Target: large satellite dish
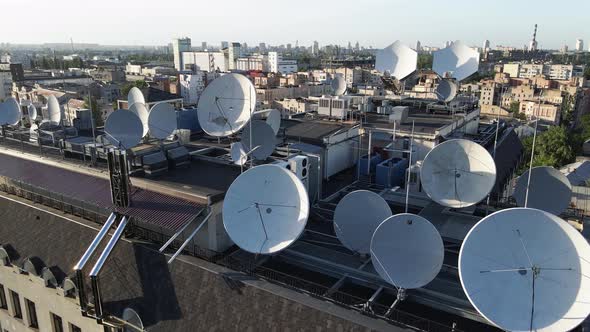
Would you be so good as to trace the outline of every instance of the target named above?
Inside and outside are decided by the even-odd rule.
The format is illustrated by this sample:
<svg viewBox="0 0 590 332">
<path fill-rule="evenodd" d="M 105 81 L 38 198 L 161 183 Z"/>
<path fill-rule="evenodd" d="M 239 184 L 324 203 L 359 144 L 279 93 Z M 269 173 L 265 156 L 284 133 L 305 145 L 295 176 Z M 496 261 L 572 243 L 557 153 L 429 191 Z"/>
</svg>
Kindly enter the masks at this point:
<svg viewBox="0 0 590 332">
<path fill-rule="evenodd" d="M 459 257 L 459 274 L 463 288 L 469 300 L 481 315 L 494 324 L 503 329 L 513 331 L 568 331 L 573 329 L 586 319 L 590 312 L 590 247 L 586 239 L 568 223 L 549 213 L 537 209 L 513 208 L 493 213 L 480 221 L 472 228 L 463 242 Z"/>
<path fill-rule="evenodd" d="M 276 138 L 273 129 L 266 122 L 259 120 L 252 120 L 245 126 L 243 132 L 242 130 L 241 142 L 248 153 L 257 147 L 251 154 L 254 159 L 259 160 L 264 160 L 272 154 L 276 146 Z"/>
<path fill-rule="evenodd" d="M 286 248 L 299 238 L 305 227 L 309 212 L 309 202 L 307 193 L 303 184 L 291 171 L 275 165 L 262 165 L 250 169 L 239 176 L 232 184 L 228 190 L 223 205 L 223 221 L 225 229 L 234 243 L 244 250 L 256 254 L 270 254 L 278 252 Z"/>
<path fill-rule="evenodd" d="M 456 83 L 449 79 L 440 79 L 435 92 L 438 100 L 447 103 L 454 99 L 457 95 L 458 87 Z"/>
<path fill-rule="evenodd" d="M 137 103 L 145 104 L 145 99 L 142 92 L 139 88 L 135 87 L 134 87 L 129 91 L 128 96 L 128 107 L 129 107 L 134 104 Z"/>
<path fill-rule="evenodd" d="M 335 233 L 342 244 L 351 251 L 363 254 L 368 254 L 370 250 L 371 239 L 375 230 L 384 220 L 392 215 L 391 209 L 385 200 L 379 195 L 373 192 L 365 190 L 358 190 L 350 193 L 341 199 L 336 208 L 334 214 L 334 227 Z"/>
<path fill-rule="evenodd" d="M 399 41 L 397 41 L 387 47 L 378 51 L 376 55 L 375 69 L 387 75 L 392 76 L 399 80 L 402 80 L 414 72 L 417 68 L 418 53 Z"/>
<path fill-rule="evenodd" d="M 105 124 L 105 135 L 108 141 L 113 145 L 121 149 L 129 149 L 137 145 L 141 141 L 143 130 L 142 124 L 139 118 L 133 113 L 126 110 L 119 109 L 111 113 L 108 117 Z"/>
<path fill-rule="evenodd" d="M 444 78 L 454 78 L 458 81 L 461 81 L 478 71 L 479 63 L 479 52 L 465 45 L 461 41 L 456 41 L 451 45 L 443 49 L 433 52 L 433 70 L 439 75 Z"/>
<path fill-rule="evenodd" d="M 198 117 L 199 123 L 205 132 L 209 135 L 217 137 L 222 137 L 237 133 L 240 130 L 247 124 L 256 105 L 256 92 L 254 86 L 249 79 L 242 75 L 236 74 L 227 74 L 216 79 L 209 84 L 203 92 L 198 102 Z"/>
<path fill-rule="evenodd" d="M 346 82 L 342 74 L 335 74 L 335 75 L 331 82 L 331 86 L 334 92 L 334 95 L 338 96 L 342 95 L 346 92 L 347 86 Z"/>
<path fill-rule="evenodd" d="M 230 155 L 233 162 L 237 165 L 243 165 L 247 162 L 248 156 L 248 155 L 242 143 L 240 142 L 235 142 L 237 143 L 232 143 L 230 149 Z"/>
<path fill-rule="evenodd" d="M 430 198 L 441 205 L 454 208 L 464 208 L 478 203 L 488 195 L 495 184 L 496 178 L 496 167 L 492 156 L 479 144 L 463 139 L 453 139 L 438 145 L 425 156 L 421 170 L 421 180 L 423 188 Z"/>
<path fill-rule="evenodd" d="M 532 168 L 531 178 L 529 189 L 527 207 L 539 209 L 553 214 L 558 215 L 565 211 L 571 202 L 572 192 L 572 187 L 570 182 L 566 176 L 559 171 L 552 167 L 536 167 Z M 527 171 L 519 177 L 513 196 L 519 206 L 524 207 L 525 203 L 526 190 L 529 176 L 529 171 Z"/>
<path fill-rule="evenodd" d="M 21 112 L 19 104 L 14 97 L 9 97 L 2 103 L 0 103 L 0 125 L 8 125 L 13 126 L 17 125 L 21 118 Z"/>
<path fill-rule="evenodd" d="M 143 126 L 143 132 L 142 136 L 146 136 L 149 130 L 149 126 L 148 122 L 149 114 L 147 107 L 142 103 L 137 102 L 131 105 L 130 104 L 129 110 L 135 114 L 141 121 Z"/>
<path fill-rule="evenodd" d="M 162 102 L 153 106 L 149 114 L 148 121 L 148 125 L 151 136 L 158 139 L 164 139 L 171 135 L 177 128 L 177 121 L 176 112 L 173 106 L 166 102 Z"/>
<path fill-rule="evenodd" d="M 37 110 L 35 106 L 32 103 L 27 106 L 27 110 L 28 116 L 30 121 L 33 122 L 36 120 L 38 113 L 37 115 Z"/>
<path fill-rule="evenodd" d="M 54 95 L 50 95 L 48 98 L 47 110 L 48 114 L 48 120 L 52 123 L 58 126 L 61 122 L 61 108 L 57 99 Z"/>
<path fill-rule="evenodd" d="M 408 213 L 402 213 L 387 218 L 377 228 L 372 238 L 370 250 L 373 266 L 381 277 L 386 281 L 397 287 L 405 289 L 413 289 L 423 287 L 432 281 L 440 271 L 444 258 L 444 247 L 442 239 L 436 228 L 427 220 L 420 216 Z"/>
</svg>

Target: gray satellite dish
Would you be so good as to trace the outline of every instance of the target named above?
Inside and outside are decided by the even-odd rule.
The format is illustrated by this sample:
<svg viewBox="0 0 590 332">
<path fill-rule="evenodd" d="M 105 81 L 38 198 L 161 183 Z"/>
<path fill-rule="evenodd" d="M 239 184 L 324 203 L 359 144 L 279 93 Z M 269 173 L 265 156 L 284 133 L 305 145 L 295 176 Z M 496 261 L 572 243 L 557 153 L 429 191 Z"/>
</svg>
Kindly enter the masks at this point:
<svg viewBox="0 0 590 332">
<path fill-rule="evenodd" d="M 139 328 L 143 330 L 144 326 L 142 321 L 138 314 L 134 309 L 130 308 L 125 308 L 122 316 L 123 320 L 127 322 L 133 326 Z M 131 331 L 131 329 L 128 330 Z"/>
<path fill-rule="evenodd" d="M 227 74 L 216 79 L 207 86 L 198 101 L 198 114 L 199 123 L 204 131 L 209 135 L 217 137 L 222 137 L 231 135 L 236 133 L 246 125 L 255 109 L 256 105 L 256 92 L 254 86 L 250 80 L 243 75 L 235 74 Z"/>
<path fill-rule="evenodd" d="M 149 113 L 148 124 L 151 138 L 152 137 L 163 140 L 172 134 L 177 128 L 177 121 L 176 112 L 174 108 L 171 104 L 165 102 L 161 102 L 153 106 Z"/>
<path fill-rule="evenodd" d="M 129 149 L 135 147 L 141 141 L 143 130 L 142 124 L 139 118 L 134 113 L 122 109 L 112 112 L 107 119 L 105 125 L 105 135 L 107 140 L 113 145 L 121 149 Z"/>
<path fill-rule="evenodd" d="M 14 97 L 8 97 L 4 102 L 0 104 L 0 125 L 7 125 L 14 126 L 18 124 L 22 116 L 19 104 Z"/>
<path fill-rule="evenodd" d="M 41 275 L 44 280 L 46 288 L 47 287 L 56 288 L 58 285 L 57 279 L 49 267 L 43 267 L 41 274 Z"/>
<path fill-rule="evenodd" d="M 373 192 L 365 190 L 358 190 L 350 193 L 341 199 L 336 208 L 334 214 L 334 227 L 335 233 L 342 244 L 351 251 L 367 255 L 370 251 L 371 239 L 375 230 L 386 218 L 390 217 L 392 213 L 390 208 L 386 201 L 379 195 Z"/>
<path fill-rule="evenodd" d="M 334 92 L 334 95 L 337 96 L 343 95 L 346 92 L 347 86 L 346 82 L 342 74 L 335 74 L 335 76 L 332 80 L 331 82 L 331 86 Z"/>
<path fill-rule="evenodd" d="M 32 123 L 29 129 L 29 132 L 30 136 L 38 135 L 38 132 L 39 128 L 37 124 L 33 123 L 33 125 Z"/>
<path fill-rule="evenodd" d="M 281 114 L 280 110 L 272 109 L 268 111 L 266 119 L 266 123 L 270 126 L 275 134 L 275 137 L 278 133 L 281 125 Z"/>
<path fill-rule="evenodd" d="M 568 331 L 573 329 L 585 320 L 590 313 L 590 247 L 586 239 L 568 223 L 549 213 L 540 210 L 523 208 L 513 208 L 496 212 L 483 219 L 472 228 L 464 240 L 459 255 L 459 274 L 463 288 L 469 300 L 479 313 L 489 321 L 502 329 L 512 331 Z"/>
<path fill-rule="evenodd" d="M 27 108 L 28 116 L 30 121 L 33 122 L 36 120 L 37 116 L 37 110 L 35 106 L 31 103 L 31 104 L 27 106 Z"/>
<path fill-rule="evenodd" d="M 149 113 L 147 107 L 142 103 L 134 103 L 129 107 L 129 111 L 133 112 L 141 121 L 143 126 L 143 132 L 142 137 L 146 136 L 149 130 L 148 119 L 149 117 Z"/>
<path fill-rule="evenodd" d="M 130 109 L 130 106 L 136 103 L 146 104 L 145 103 L 145 99 L 142 92 L 139 88 L 135 87 L 134 87 L 129 91 L 128 96 L 128 106 Z"/>
<path fill-rule="evenodd" d="M 433 55 L 433 70 L 439 75 L 444 78 L 454 78 L 459 82 L 470 76 L 478 71 L 480 53 L 476 50 L 468 47 L 458 40 L 450 46 L 434 52 Z"/>
<path fill-rule="evenodd" d="M 442 239 L 436 228 L 427 220 L 423 217 L 407 213 L 402 213 L 387 218 L 376 229 L 371 241 L 371 256 L 373 265 L 380 276 L 386 281 L 397 287 L 405 289 L 413 289 L 423 287 L 432 281 L 439 274 L 444 258 L 444 247 Z"/>
<path fill-rule="evenodd" d="M 259 120 L 252 120 L 245 126 L 243 132 L 242 130 L 241 142 L 248 153 L 252 151 L 255 147 L 259 147 L 251 153 L 253 159 L 260 160 L 264 160 L 272 154 L 276 146 L 276 138 L 273 130 L 266 122 Z M 250 132 L 252 132 L 252 141 L 250 145 Z M 253 128 L 250 130 L 250 126 Z"/>
<path fill-rule="evenodd" d="M 553 214 L 558 215 L 565 211 L 571 202 L 572 192 L 572 187 L 570 182 L 566 176 L 559 171 L 553 168 L 554 167 L 536 167 L 532 168 L 527 207 L 539 209 Z M 513 196 L 519 206 L 525 207 L 525 198 L 529 174 L 529 170 L 519 177 Z"/>
<path fill-rule="evenodd" d="M 223 224 L 232 241 L 242 249 L 255 254 L 271 254 L 283 250 L 296 241 L 303 231 L 305 227 L 309 213 L 309 200 L 305 187 L 295 174 L 284 168 L 274 165 L 262 165 L 250 169 L 239 176 L 232 184 L 228 190 L 223 205 Z"/>
<path fill-rule="evenodd" d="M 375 69 L 381 72 L 386 76 L 392 76 L 398 80 L 402 80 L 417 70 L 417 64 L 418 56 L 417 52 L 413 50 L 399 41 L 397 41 L 383 49 L 378 51 L 376 55 Z"/>
<path fill-rule="evenodd" d="M 439 101 L 447 103 L 453 100 L 457 96 L 458 87 L 456 83 L 449 79 L 440 79 L 437 87 L 435 91 L 436 96 Z"/>
<path fill-rule="evenodd" d="M 241 142 L 231 143 L 230 153 L 233 163 L 240 166 L 245 164 L 248 158 L 247 152 L 246 151 L 242 143 Z"/>
<path fill-rule="evenodd" d="M 423 162 L 420 176 L 423 188 L 430 198 L 439 204 L 454 208 L 463 208 L 476 204 L 485 198 L 490 192 L 495 184 L 496 178 L 496 167 L 492 156 L 479 144 L 463 139 L 453 139 L 438 145 L 427 154 Z"/>
<path fill-rule="evenodd" d="M 47 110 L 48 114 L 48 120 L 52 123 L 58 126 L 61 122 L 61 108 L 57 99 L 54 95 L 50 95 L 48 98 Z"/>
</svg>

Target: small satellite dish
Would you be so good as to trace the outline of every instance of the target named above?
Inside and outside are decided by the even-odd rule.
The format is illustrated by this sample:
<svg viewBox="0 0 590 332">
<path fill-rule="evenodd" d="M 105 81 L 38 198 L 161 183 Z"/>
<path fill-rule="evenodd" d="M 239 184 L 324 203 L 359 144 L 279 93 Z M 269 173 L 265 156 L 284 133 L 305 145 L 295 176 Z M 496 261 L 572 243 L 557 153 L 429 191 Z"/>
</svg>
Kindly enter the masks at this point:
<svg viewBox="0 0 590 332">
<path fill-rule="evenodd" d="M 149 130 L 152 137 L 163 140 L 172 134 L 177 128 L 177 118 L 176 113 L 174 107 L 170 104 L 165 102 L 161 102 L 153 106 L 149 114 L 148 121 Z"/>
<path fill-rule="evenodd" d="M 41 275 L 44 280 L 46 288 L 47 287 L 55 288 L 59 285 L 58 284 L 57 280 L 54 274 L 51 270 L 50 268 L 45 266 L 41 271 Z"/>
<path fill-rule="evenodd" d="M 124 309 L 122 316 L 123 320 L 129 323 L 133 326 L 137 327 L 143 330 L 144 326 L 142 321 L 138 313 L 133 309 L 129 307 Z"/>
<path fill-rule="evenodd" d="M 553 214 L 558 215 L 565 211 L 571 202 L 572 192 L 572 187 L 570 182 L 566 176 L 559 171 L 552 167 L 547 167 L 533 167 L 531 172 L 527 207 L 532 208 L 539 209 Z M 524 207 L 525 203 L 526 190 L 529 176 L 529 171 L 527 171 L 519 177 L 513 196 L 519 206 Z"/>
<path fill-rule="evenodd" d="M 438 145 L 425 156 L 421 170 L 421 180 L 423 188 L 430 198 L 439 204 L 454 208 L 464 208 L 478 203 L 488 195 L 495 184 L 496 178 L 496 167 L 492 156 L 479 144 L 463 139 L 453 139 Z"/>
<path fill-rule="evenodd" d="M 272 129 L 275 134 L 275 136 L 277 135 L 280 129 L 281 123 L 281 113 L 279 110 L 273 109 L 268 112 L 268 114 L 266 118 L 266 122 Z"/>
<path fill-rule="evenodd" d="M 247 162 L 248 157 L 247 153 L 242 143 L 241 142 L 231 143 L 230 153 L 232 161 L 237 165 L 243 165 Z"/>
<path fill-rule="evenodd" d="M 399 41 L 397 41 L 383 49 L 378 51 L 376 55 L 375 69 L 379 71 L 388 77 L 392 76 L 401 81 L 414 72 L 417 68 L 418 53 Z"/>
<path fill-rule="evenodd" d="M 256 106 L 256 92 L 254 86 L 250 80 L 243 75 L 235 74 L 226 74 L 214 80 L 206 87 L 198 101 L 198 112 L 197 112 L 199 123 L 205 132 L 209 135 L 217 137 L 225 137 L 236 133 L 244 127 L 248 122 Z"/>
<path fill-rule="evenodd" d="M 243 173 L 232 183 L 227 192 L 223 205 L 223 224 L 232 241 L 242 249 L 255 254 L 271 254 L 283 250 L 296 241 L 303 231 L 305 227 L 309 213 L 309 200 L 305 187 L 295 174 L 284 168 L 274 165 L 262 165 L 250 169 Z"/>
<path fill-rule="evenodd" d="M 133 103 L 129 108 L 129 110 L 135 114 L 141 121 L 143 126 L 143 136 L 144 138 L 147 134 L 149 130 L 148 120 L 149 114 L 147 107 L 142 103 Z"/>
<path fill-rule="evenodd" d="M 272 154 L 276 146 L 276 138 L 273 129 L 266 122 L 259 120 L 252 120 L 244 128 L 242 132 L 241 141 L 242 144 L 248 153 L 256 147 L 259 147 L 251 153 L 252 157 L 257 160 L 264 160 Z M 252 142 L 250 142 L 250 132 L 252 132 Z M 250 125 L 253 128 L 250 130 Z"/>
<path fill-rule="evenodd" d="M 27 108 L 28 116 L 30 121 L 33 122 L 36 120 L 37 116 L 37 110 L 35 106 L 32 103 L 27 106 Z"/>
<path fill-rule="evenodd" d="M 590 247 L 586 239 L 573 227 L 558 217 L 541 210 L 526 208 L 512 208 L 496 212 L 483 219 L 472 228 L 464 240 L 459 255 L 459 273 L 462 286 L 469 300 L 478 312 L 489 321 L 502 329 L 512 331 L 570 331 L 583 322 L 590 313 L 590 259 Z"/>
<path fill-rule="evenodd" d="M 386 281 L 397 287 L 405 289 L 413 289 L 423 287 L 432 281 L 441 270 L 444 258 L 444 247 L 442 239 L 436 228 L 426 219 L 418 215 L 403 213 L 386 218 L 376 229 L 371 241 L 371 257 L 374 267 L 380 276 Z"/>
<path fill-rule="evenodd" d="M 19 103 L 17 101 L 14 97 L 8 97 L 4 102 L 0 104 L 0 125 L 7 125 L 14 126 L 18 124 L 22 116 Z"/>
<path fill-rule="evenodd" d="M 54 124 L 58 126 L 61 122 L 61 108 L 57 99 L 54 95 L 50 95 L 48 98 L 47 110 L 48 114 L 48 120 Z"/>
<path fill-rule="evenodd" d="M 32 123 L 29 129 L 29 132 L 31 136 L 37 135 L 38 133 L 39 128 L 37 124 L 33 123 L 33 125 Z"/>
<path fill-rule="evenodd" d="M 457 95 L 458 87 L 456 83 L 449 79 L 440 79 L 435 92 L 438 100 L 442 102 L 447 103 L 454 99 Z"/>
<path fill-rule="evenodd" d="M 128 106 L 130 109 L 130 106 L 136 103 L 140 103 L 145 105 L 145 99 L 142 92 L 139 88 L 135 87 L 134 87 L 129 91 L 128 96 Z"/>
<path fill-rule="evenodd" d="M 439 75 L 444 78 L 454 78 L 459 82 L 470 76 L 478 71 L 480 54 L 477 50 L 470 48 L 458 40 L 448 47 L 434 52 L 433 55 L 433 70 Z"/>
<path fill-rule="evenodd" d="M 142 124 L 139 118 L 133 113 L 126 110 L 119 109 L 111 113 L 108 117 L 105 124 L 105 135 L 107 140 L 116 147 L 126 150 L 136 146 L 141 141 L 143 130 Z"/>
<path fill-rule="evenodd" d="M 363 254 L 368 254 L 370 250 L 371 239 L 376 229 L 384 220 L 392 215 L 391 209 L 385 200 L 379 195 L 373 192 L 366 190 L 357 190 L 348 194 L 341 199 L 336 208 L 334 214 L 334 227 L 335 233 L 342 244 L 351 251 Z"/>
<path fill-rule="evenodd" d="M 334 92 L 334 95 L 337 96 L 343 95 L 346 92 L 347 86 L 346 82 L 342 74 L 335 74 L 335 76 L 332 80 L 331 82 L 331 86 Z"/>
</svg>

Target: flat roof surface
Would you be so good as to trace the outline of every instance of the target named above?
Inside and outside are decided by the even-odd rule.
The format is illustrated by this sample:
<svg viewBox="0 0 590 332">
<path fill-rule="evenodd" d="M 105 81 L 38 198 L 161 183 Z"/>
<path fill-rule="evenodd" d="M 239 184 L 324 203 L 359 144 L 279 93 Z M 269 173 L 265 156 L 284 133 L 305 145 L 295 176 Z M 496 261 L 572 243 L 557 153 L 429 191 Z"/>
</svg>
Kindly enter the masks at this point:
<svg viewBox="0 0 590 332">
<path fill-rule="evenodd" d="M 410 132 L 412 128 L 412 122 L 414 120 L 415 132 L 420 133 L 434 134 L 437 130 L 454 122 L 452 117 L 454 116 L 449 115 L 430 113 L 410 109 L 407 119 L 400 125 L 396 125 L 396 130 Z M 367 122 L 364 125 L 375 127 L 386 128 L 393 129 L 393 123 L 389 121 L 389 115 L 385 114 L 369 113 L 365 113 Z M 456 120 L 463 118 L 457 115 L 454 118 Z"/>
<path fill-rule="evenodd" d="M 327 121 L 316 120 L 299 122 L 300 121 L 292 121 L 284 120 L 286 129 L 285 130 L 285 137 L 292 139 L 300 139 L 303 141 L 310 141 L 321 142 L 323 138 L 341 130 L 351 128 L 352 126 L 346 124 Z"/>
</svg>

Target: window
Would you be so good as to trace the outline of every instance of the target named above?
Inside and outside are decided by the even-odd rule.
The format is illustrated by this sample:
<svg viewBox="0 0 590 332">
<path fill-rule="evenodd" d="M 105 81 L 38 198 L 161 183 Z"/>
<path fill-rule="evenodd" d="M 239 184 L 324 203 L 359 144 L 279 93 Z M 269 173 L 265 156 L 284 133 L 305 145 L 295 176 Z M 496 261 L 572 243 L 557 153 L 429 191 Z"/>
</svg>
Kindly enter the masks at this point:
<svg viewBox="0 0 590 332">
<path fill-rule="evenodd" d="M 62 318 L 59 316 L 55 314 L 51 313 L 51 317 L 53 329 L 54 332 L 64 332 Z"/>
<path fill-rule="evenodd" d="M 11 290 L 10 291 L 11 299 L 13 310 L 13 317 L 18 318 L 22 319 L 22 310 L 20 302 L 19 294 Z"/>
<path fill-rule="evenodd" d="M 35 303 L 25 298 L 25 305 L 26 305 L 29 327 L 35 328 L 39 328 L 36 310 Z"/>
<path fill-rule="evenodd" d="M 3 285 L 0 284 L 0 309 L 8 309 L 7 304 L 6 296 L 5 291 Z"/>
<path fill-rule="evenodd" d="M 80 332 L 83 330 L 77 326 L 71 323 L 69 323 L 69 332 Z"/>
</svg>

